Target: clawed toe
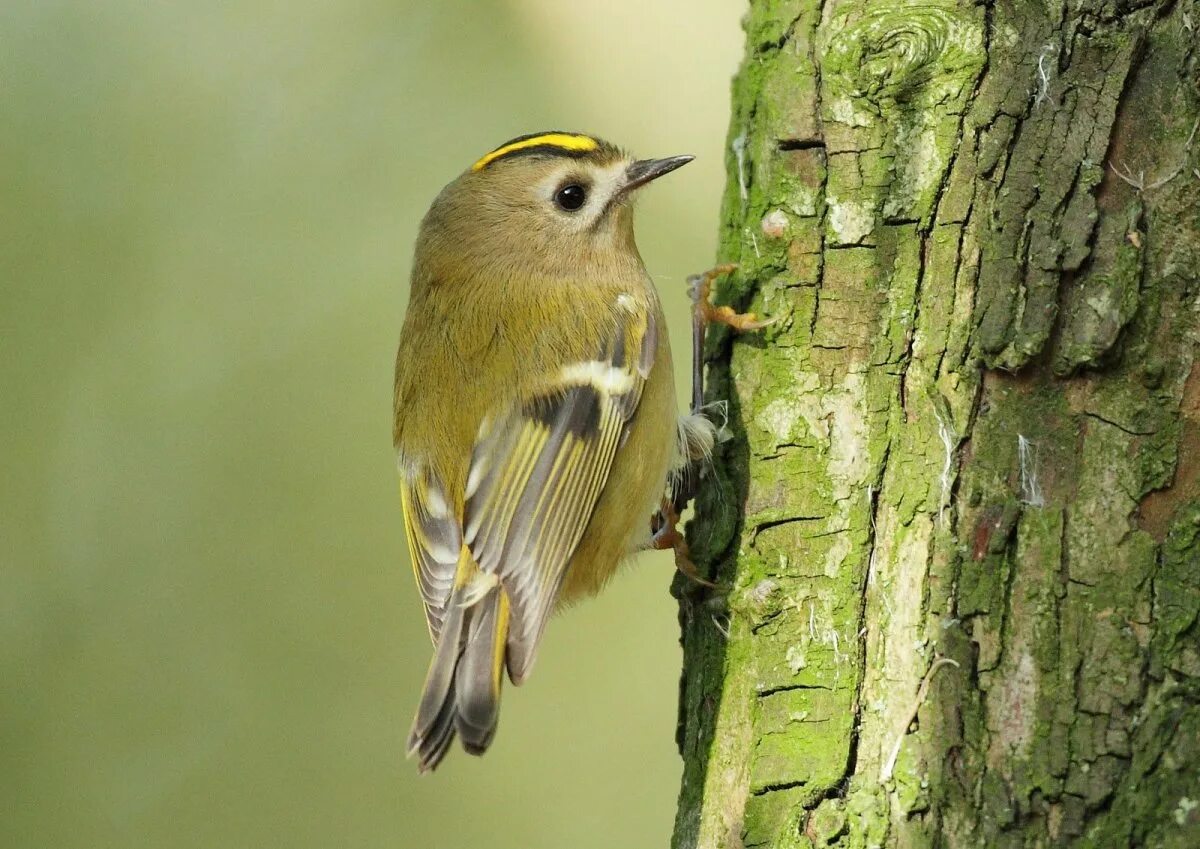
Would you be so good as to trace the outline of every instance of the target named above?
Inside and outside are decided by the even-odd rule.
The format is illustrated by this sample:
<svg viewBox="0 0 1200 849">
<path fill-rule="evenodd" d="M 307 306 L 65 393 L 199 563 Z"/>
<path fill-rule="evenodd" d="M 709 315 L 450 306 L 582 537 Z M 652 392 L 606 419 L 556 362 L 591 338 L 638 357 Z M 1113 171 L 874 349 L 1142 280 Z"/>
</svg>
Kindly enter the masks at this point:
<svg viewBox="0 0 1200 849">
<path fill-rule="evenodd" d="M 676 569 L 686 577 L 694 582 L 710 588 L 717 585 L 702 577 L 697 568 L 690 558 L 686 540 L 677 527 L 679 516 L 673 504 L 668 500 L 664 500 L 663 505 L 651 520 L 651 529 L 652 533 L 651 548 L 658 550 L 673 550 Z"/>
<path fill-rule="evenodd" d="M 739 332 L 746 332 L 764 328 L 776 322 L 777 318 L 760 320 L 755 313 L 739 313 L 729 306 L 713 306 L 710 301 L 711 287 L 716 278 L 737 269 L 737 264 L 722 264 L 700 274 L 688 277 L 690 293 L 697 315 L 706 323 L 719 323 L 724 324 Z"/>
<path fill-rule="evenodd" d="M 701 307 L 707 321 L 721 323 L 739 332 L 746 332 L 761 329 L 778 322 L 778 317 L 762 320 L 758 319 L 756 313 L 737 313 L 730 307 L 726 306 L 714 307 L 706 302 Z"/>
</svg>

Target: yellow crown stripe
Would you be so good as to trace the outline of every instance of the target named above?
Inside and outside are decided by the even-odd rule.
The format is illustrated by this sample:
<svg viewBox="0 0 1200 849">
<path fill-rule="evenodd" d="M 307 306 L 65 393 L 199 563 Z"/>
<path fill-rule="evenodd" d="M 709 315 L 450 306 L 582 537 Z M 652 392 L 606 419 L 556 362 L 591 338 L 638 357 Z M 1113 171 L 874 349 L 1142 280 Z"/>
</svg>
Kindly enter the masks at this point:
<svg viewBox="0 0 1200 849">
<path fill-rule="evenodd" d="M 585 152 L 597 150 L 600 143 L 595 139 L 588 136 L 562 133 L 549 133 L 536 136 L 511 143 L 492 151 L 481 158 L 472 166 L 472 171 L 479 171 L 495 160 L 514 152 L 525 149 L 541 146 L 550 146 L 573 152 Z"/>
</svg>

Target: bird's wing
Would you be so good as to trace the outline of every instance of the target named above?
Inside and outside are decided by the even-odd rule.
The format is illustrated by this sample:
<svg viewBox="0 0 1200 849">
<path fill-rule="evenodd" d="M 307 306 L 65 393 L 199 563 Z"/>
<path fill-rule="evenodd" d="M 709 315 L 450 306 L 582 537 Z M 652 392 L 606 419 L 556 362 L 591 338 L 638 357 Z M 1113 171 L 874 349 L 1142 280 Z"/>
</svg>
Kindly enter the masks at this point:
<svg viewBox="0 0 1200 849">
<path fill-rule="evenodd" d="M 402 475 L 400 487 L 410 558 L 425 609 L 430 635 L 436 645 L 446 614 L 446 607 L 454 580 L 462 545 L 461 525 L 439 483 L 424 469 L 409 475 Z"/>
<path fill-rule="evenodd" d="M 507 641 L 507 662 L 510 677 L 518 684 L 531 668 L 539 638 L 551 611 L 567 566 L 586 528 L 633 417 L 655 357 L 657 332 L 652 314 L 621 309 L 610 338 L 602 342 L 595 360 L 563 364 L 556 376 L 530 396 L 482 422 L 472 454 L 466 486 L 463 516 L 463 540 L 482 572 L 498 576 L 511 604 L 511 619 Z"/>
</svg>

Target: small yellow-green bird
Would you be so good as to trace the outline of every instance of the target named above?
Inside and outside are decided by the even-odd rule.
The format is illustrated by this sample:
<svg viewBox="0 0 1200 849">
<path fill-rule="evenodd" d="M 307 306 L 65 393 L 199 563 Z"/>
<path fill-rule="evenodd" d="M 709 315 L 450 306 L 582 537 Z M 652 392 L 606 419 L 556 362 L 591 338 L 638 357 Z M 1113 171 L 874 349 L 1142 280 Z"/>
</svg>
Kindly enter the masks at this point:
<svg viewBox="0 0 1200 849">
<path fill-rule="evenodd" d="M 410 554 L 435 650 L 408 743 L 423 772 L 441 761 L 457 731 L 467 752 L 482 754 L 496 730 L 503 670 L 516 685 L 529 675 L 547 619 L 559 604 L 598 592 L 626 556 L 649 544 L 649 517 L 662 503 L 671 466 L 681 460 L 680 438 L 711 442 L 711 431 L 680 435 L 669 346 L 659 298 L 634 243 L 632 200 L 639 188 L 691 161 L 690 155 L 637 161 L 613 145 L 588 135 L 556 131 L 520 136 L 490 151 L 443 189 L 423 220 L 415 248 L 409 304 L 399 342 L 394 395 L 394 435 Z"/>
</svg>

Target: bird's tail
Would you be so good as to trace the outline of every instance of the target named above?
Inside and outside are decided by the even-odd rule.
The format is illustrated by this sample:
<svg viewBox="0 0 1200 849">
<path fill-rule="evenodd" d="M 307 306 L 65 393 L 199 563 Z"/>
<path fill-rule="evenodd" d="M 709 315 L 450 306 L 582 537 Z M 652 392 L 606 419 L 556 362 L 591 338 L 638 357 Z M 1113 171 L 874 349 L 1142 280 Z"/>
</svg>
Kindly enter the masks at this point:
<svg viewBox="0 0 1200 849">
<path fill-rule="evenodd" d="M 418 757 L 418 768 L 422 773 L 434 769 L 444 756 L 456 732 L 461 735 L 464 750 L 479 756 L 487 749 L 496 731 L 509 620 L 509 602 L 504 590 L 495 577 L 481 573 L 464 546 L 453 588 L 408 743 L 408 753 Z"/>
</svg>

